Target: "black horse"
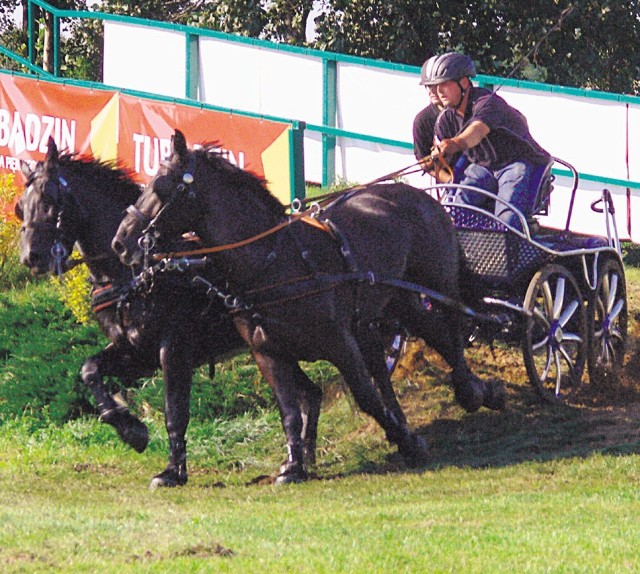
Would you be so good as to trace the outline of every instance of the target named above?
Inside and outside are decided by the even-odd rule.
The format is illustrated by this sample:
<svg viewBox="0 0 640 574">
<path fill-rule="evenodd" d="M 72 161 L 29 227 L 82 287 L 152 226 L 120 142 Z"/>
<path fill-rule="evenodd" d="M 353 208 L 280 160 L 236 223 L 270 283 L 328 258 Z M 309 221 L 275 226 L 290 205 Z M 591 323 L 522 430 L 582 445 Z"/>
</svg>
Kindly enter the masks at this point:
<svg viewBox="0 0 640 574">
<path fill-rule="evenodd" d="M 86 360 L 81 370 L 82 379 L 94 396 L 102 420 L 115 428 L 122 440 L 139 452 L 144 451 L 149 441 L 147 427 L 111 396 L 104 382 L 104 377 L 117 377 L 128 388 L 139 378 L 151 375 L 161 367 L 165 384 L 165 417 L 170 447 L 169 463 L 164 471 L 153 478 L 151 486 L 175 486 L 187 483 L 187 454 L 185 436 L 189 420 L 189 397 L 194 368 L 207 362 L 212 364 L 221 353 L 247 348 L 230 320 L 221 300 L 211 298 L 192 284 L 190 275 L 183 273 L 158 273 L 151 279 L 154 288 L 148 291 L 144 282 L 135 286 L 130 267 L 122 264 L 111 249 L 111 242 L 126 208 L 139 197 L 140 190 L 125 169 L 90 158 L 59 153 L 54 141 L 50 138 L 46 159 L 31 169 L 23 162 L 23 171 L 28 180 L 15 212 L 23 222 L 21 233 L 21 261 L 37 275 L 65 271 L 68 267 L 67 258 L 76 242 L 89 271 L 93 289 L 92 303 L 99 325 L 110 341 L 105 349 Z M 309 418 L 317 420 L 320 406 L 320 397 L 315 393 L 309 401 Z M 315 435 L 308 439 L 315 450 Z"/>
<path fill-rule="evenodd" d="M 174 238 L 187 231 L 195 231 L 206 247 L 200 252 L 208 254 L 239 296 L 233 319 L 253 354 L 263 375 L 275 390 L 287 440 L 289 464 L 284 472 L 294 476 L 302 466 L 301 417 L 296 399 L 300 391 L 292 370 L 299 360 L 329 360 L 339 369 L 361 409 L 376 419 L 409 464 L 419 464 L 426 452 L 423 440 L 408 429 L 404 419 L 386 405 L 372 384 L 371 375 L 382 390 L 391 388 L 385 366 L 382 339 L 373 335 L 376 325 L 395 322 L 439 351 L 451 366 L 456 398 L 471 412 L 482 406 L 503 408 L 503 389 L 486 384 L 469 371 L 464 356 L 462 317 L 456 305 L 445 305 L 430 313 L 424 309 L 432 305 L 423 292 L 445 294 L 454 304 L 460 301 L 461 252 L 452 223 L 442 207 L 424 192 L 403 184 L 369 186 L 341 196 L 314 218 L 300 213 L 286 218 L 284 206 L 268 192 L 262 180 L 236 167 L 207 145 L 195 151 L 188 151 L 183 133 L 176 129 L 171 157 L 123 220 L 112 245 L 125 263 L 138 263 L 143 257 L 138 242 L 146 226 L 159 238 Z"/>
</svg>

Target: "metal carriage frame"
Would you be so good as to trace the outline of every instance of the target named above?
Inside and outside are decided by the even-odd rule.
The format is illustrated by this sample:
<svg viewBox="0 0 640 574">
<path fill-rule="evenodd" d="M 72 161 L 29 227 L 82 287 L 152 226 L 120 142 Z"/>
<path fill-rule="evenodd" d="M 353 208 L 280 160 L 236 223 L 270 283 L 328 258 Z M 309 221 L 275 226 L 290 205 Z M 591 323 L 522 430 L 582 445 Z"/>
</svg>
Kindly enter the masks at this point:
<svg viewBox="0 0 640 574">
<path fill-rule="evenodd" d="M 476 309 L 500 320 L 492 323 L 470 321 L 470 342 L 481 340 L 492 342 L 497 339 L 520 344 L 528 377 L 541 398 L 550 402 L 568 400 L 581 387 L 586 369 L 591 384 L 609 384 L 616 380 L 623 363 L 628 321 L 624 267 L 611 194 L 606 188 L 590 207 L 604 216 L 604 234 L 591 236 L 570 232 L 571 217 L 578 187 L 578 172 L 569 164 L 554 157 L 554 162 L 567 166 L 574 176 L 565 229 L 542 228 L 538 216 L 547 213 L 553 180 L 549 164 L 539 183 L 536 208 L 532 217 L 526 218 L 519 210 L 487 191 L 459 184 L 438 184 L 424 190 L 438 198 L 452 217 L 468 267 L 479 295 Z M 505 209 L 515 213 L 517 225 L 509 225 L 484 208 L 455 201 L 455 193 L 461 190 L 503 203 Z"/>
</svg>

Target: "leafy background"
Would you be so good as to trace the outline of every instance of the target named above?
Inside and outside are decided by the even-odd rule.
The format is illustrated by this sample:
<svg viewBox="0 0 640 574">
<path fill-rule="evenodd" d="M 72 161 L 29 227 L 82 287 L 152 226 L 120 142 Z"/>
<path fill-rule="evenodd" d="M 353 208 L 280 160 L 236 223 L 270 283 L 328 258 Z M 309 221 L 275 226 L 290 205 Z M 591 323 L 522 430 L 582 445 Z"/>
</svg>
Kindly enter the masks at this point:
<svg viewBox="0 0 640 574">
<path fill-rule="evenodd" d="M 193 0 L 164 2 L 159 0 L 103 0 L 99 3 L 79 0 L 50 0 L 50 5 L 63 9 L 93 10 L 160 21 L 179 23 L 300 46 L 420 66 L 432 54 L 450 50 L 461 50 L 472 56 L 482 74 L 546 82 L 553 84 L 629 94 L 640 94 L 640 0 L 539 0 L 535 3 L 506 0 L 395 0 L 270 0 Z M 99 20 L 63 19 L 62 72 L 64 76 L 100 82 L 102 71 L 102 28 Z M 16 9 L 27 2 L 21 0 L 8 0 L 0 4 L 0 40 L 5 46 L 27 58 L 27 22 L 15 18 Z M 40 14 L 37 30 L 39 64 L 51 71 L 52 40 L 50 16 Z M 306 34 L 309 15 L 315 20 L 315 35 Z M 0 55 L 0 65 L 11 68 L 17 64 Z"/>
</svg>

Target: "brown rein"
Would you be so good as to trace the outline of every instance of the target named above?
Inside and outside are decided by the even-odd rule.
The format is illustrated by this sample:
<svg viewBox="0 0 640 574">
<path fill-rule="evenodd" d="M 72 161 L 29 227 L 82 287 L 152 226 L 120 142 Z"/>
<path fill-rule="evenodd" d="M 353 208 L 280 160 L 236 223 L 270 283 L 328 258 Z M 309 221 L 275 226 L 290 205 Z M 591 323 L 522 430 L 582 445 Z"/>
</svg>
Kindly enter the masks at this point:
<svg viewBox="0 0 640 574">
<path fill-rule="evenodd" d="M 329 193 L 309 200 L 313 207 L 304 211 L 295 211 L 284 221 L 258 234 L 237 242 L 228 244 L 208 247 L 188 251 L 157 253 L 152 256 L 153 261 L 159 261 L 166 258 L 176 258 L 210 254 L 245 246 L 277 232 L 299 220 L 315 226 L 327 232 L 331 232 L 329 227 L 313 217 L 318 213 L 318 207 L 328 199 L 338 198 L 354 193 L 371 185 L 396 179 L 401 176 L 419 172 L 430 171 L 439 182 L 447 183 L 453 179 L 453 171 L 447 162 L 441 157 L 436 157 L 429 155 L 415 163 L 394 172 L 384 175 L 364 184 L 359 184 L 347 189 Z M 440 181 L 440 174 L 443 169 L 450 178 L 446 181 Z M 301 200 L 301 204 L 305 204 L 305 200 Z"/>
<path fill-rule="evenodd" d="M 310 217 L 309 213 L 315 210 L 309 210 L 305 212 L 298 212 L 291 215 L 283 222 L 258 234 L 234 243 L 197 249 L 193 250 L 177 252 L 159 253 L 152 256 L 154 260 L 158 261 L 166 258 L 183 257 L 208 254 L 238 248 L 252 243 L 270 235 L 280 230 L 305 217 Z"/>
</svg>

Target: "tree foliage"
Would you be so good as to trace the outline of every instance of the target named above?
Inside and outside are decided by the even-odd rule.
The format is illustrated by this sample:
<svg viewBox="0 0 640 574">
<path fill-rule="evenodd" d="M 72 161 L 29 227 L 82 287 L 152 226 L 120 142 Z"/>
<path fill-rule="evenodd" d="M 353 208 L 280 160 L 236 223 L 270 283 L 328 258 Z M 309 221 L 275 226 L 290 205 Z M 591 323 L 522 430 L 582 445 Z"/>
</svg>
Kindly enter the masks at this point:
<svg viewBox="0 0 640 574">
<path fill-rule="evenodd" d="M 111 13 L 185 24 L 307 47 L 420 66 L 431 55 L 449 50 L 463 51 L 472 56 L 482 74 L 534 80 L 563 85 L 634 94 L 640 93 L 640 0 L 539 0 L 535 3 L 514 2 L 510 0 L 297 0 L 103 0 L 98 4 L 73 0 L 58 0 L 50 3 L 59 8 L 99 10 Z M 64 74 L 83 79 L 101 79 L 101 26 L 98 21 L 74 20 L 69 24 L 64 43 Z M 26 28 L 16 25 L 11 16 L 16 7 L 27 0 L 11 0 L 0 4 L 0 38 L 4 45 L 22 54 L 26 51 Z M 307 39 L 306 28 L 310 13 L 315 15 L 316 35 Z"/>
<path fill-rule="evenodd" d="M 535 3 L 522 3 L 509 0 L 455 0 L 420 2 L 401 0 L 390 2 L 379 0 L 332 0 L 318 22 L 320 35 L 317 41 L 318 48 L 417 65 L 433 54 L 451 50 L 464 51 L 473 57 L 481 73 L 543 81 L 550 83 L 628 93 L 638 93 L 640 72 L 640 2 L 636 0 L 539 0 Z"/>
</svg>

